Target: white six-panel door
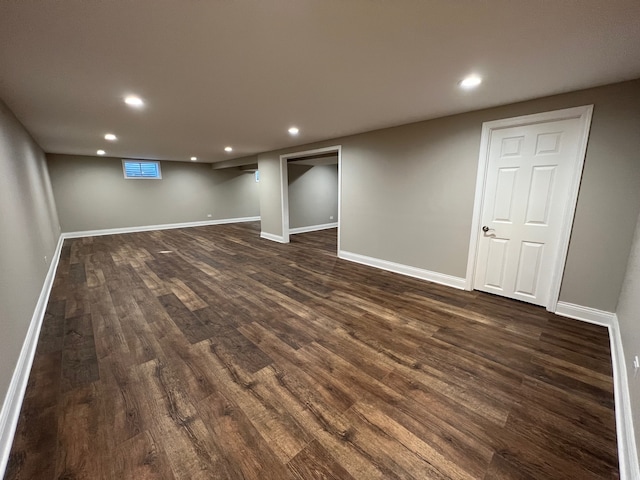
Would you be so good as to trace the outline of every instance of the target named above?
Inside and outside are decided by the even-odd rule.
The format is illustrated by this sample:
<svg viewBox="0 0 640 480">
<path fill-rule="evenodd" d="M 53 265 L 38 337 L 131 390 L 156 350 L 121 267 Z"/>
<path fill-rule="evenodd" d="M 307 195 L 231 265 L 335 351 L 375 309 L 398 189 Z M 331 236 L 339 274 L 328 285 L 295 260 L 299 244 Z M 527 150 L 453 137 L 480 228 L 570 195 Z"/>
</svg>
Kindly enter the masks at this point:
<svg viewBox="0 0 640 480">
<path fill-rule="evenodd" d="M 555 265 L 563 257 L 559 252 L 563 223 L 572 192 L 572 186 L 583 135 L 583 123 L 579 117 L 552 121 L 492 130 L 489 139 L 486 172 L 479 225 L 474 285 L 476 289 L 544 306 L 548 305 Z"/>
</svg>

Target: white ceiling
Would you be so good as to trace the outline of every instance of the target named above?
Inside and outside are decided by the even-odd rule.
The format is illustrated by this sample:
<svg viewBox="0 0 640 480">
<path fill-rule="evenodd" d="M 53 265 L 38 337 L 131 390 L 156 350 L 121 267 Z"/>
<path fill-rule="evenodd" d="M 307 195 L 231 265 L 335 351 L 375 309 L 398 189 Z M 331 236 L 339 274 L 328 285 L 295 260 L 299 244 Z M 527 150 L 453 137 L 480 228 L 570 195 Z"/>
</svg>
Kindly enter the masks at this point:
<svg viewBox="0 0 640 480">
<path fill-rule="evenodd" d="M 216 162 L 283 147 L 640 77 L 640 0 L 125 0 L 1 0 L 0 5 L 0 95 L 46 152 L 92 155 L 101 147 L 111 156 L 179 160 L 196 155 L 200 161 Z M 474 92 L 461 91 L 456 83 L 471 71 L 485 76 L 484 83 Z M 146 108 L 135 112 L 121 101 L 130 92 L 145 98 Z M 299 137 L 290 137 L 286 129 L 293 124 L 302 129 Z M 107 131 L 117 134 L 120 140 L 111 144 L 102 138 Z M 227 144 L 235 148 L 230 155 L 222 150 Z"/>
</svg>

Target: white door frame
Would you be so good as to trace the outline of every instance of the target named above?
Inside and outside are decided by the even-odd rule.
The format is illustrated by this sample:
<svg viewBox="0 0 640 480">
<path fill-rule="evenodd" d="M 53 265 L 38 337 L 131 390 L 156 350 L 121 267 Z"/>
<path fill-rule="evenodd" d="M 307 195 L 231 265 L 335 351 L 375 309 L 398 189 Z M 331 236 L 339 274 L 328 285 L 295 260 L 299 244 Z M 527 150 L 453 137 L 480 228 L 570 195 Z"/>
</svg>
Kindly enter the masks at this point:
<svg viewBox="0 0 640 480">
<path fill-rule="evenodd" d="M 282 233 L 283 243 L 289 243 L 290 239 L 289 216 L 288 187 L 288 174 L 287 165 L 288 159 L 293 158 L 309 157 L 321 154 L 336 152 L 338 157 L 338 216 L 337 220 L 338 226 L 337 251 L 340 251 L 341 200 L 342 194 L 342 169 L 341 165 L 342 161 L 341 153 L 342 145 L 336 145 L 334 146 L 326 147 L 280 155 L 281 196 L 282 216 Z"/>
<path fill-rule="evenodd" d="M 552 312 L 556 311 L 568 250 L 570 236 L 573 224 L 578 194 L 586 152 L 593 110 L 593 104 L 571 108 L 492 121 L 483 123 L 479 155 L 478 168 L 470 241 L 465 283 L 465 290 L 472 290 L 480 232 L 480 225 L 489 156 L 489 150 L 493 131 L 513 127 L 561 120 L 580 119 L 581 132 L 578 141 L 577 157 L 571 174 L 569 195 L 563 217 L 558 248 L 558 253 L 553 268 L 549 299 L 545 309 Z"/>
</svg>

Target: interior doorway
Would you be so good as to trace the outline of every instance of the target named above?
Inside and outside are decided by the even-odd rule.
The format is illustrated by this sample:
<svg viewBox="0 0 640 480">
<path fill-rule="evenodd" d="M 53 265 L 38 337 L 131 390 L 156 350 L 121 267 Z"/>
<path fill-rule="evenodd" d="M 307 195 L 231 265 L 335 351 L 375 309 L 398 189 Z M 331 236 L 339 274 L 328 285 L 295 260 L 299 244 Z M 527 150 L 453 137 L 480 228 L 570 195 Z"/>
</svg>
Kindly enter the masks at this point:
<svg viewBox="0 0 640 480">
<path fill-rule="evenodd" d="M 592 114 L 592 105 L 484 123 L 483 127 L 474 213 L 467 271 L 467 287 L 547 307 L 550 312 L 556 310 L 575 210 Z"/>
<path fill-rule="evenodd" d="M 289 159 L 287 164 L 288 174 L 289 218 L 290 235 L 305 233 L 326 229 L 337 228 L 338 206 L 338 161 L 336 152 L 332 152 L 308 157 Z"/>
<path fill-rule="evenodd" d="M 341 164 L 341 145 L 284 154 L 280 156 L 281 192 L 282 218 L 282 236 L 285 243 L 289 243 L 291 234 L 301 233 L 326 228 L 337 228 L 337 251 L 339 251 L 340 245 L 341 190 L 341 177 L 342 173 Z M 328 166 L 332 164 L 337 165 L 337 209 L 331 209 L 336 213 L 325 212 L 327 217 L 323 222 L 319 217 L 307 218 L 300 220 L 299 212 L 294 209 L 294 223 L 292 228 L 291 219 L 289 180 L 289 162 L 297 166 L 309 168 L 315 166 Z M 308 223 L 310 222 L 316 225 L 299 226 L 296 222 Z M 323 215 L 322 211 L 317 215 Z"/>
</svg>

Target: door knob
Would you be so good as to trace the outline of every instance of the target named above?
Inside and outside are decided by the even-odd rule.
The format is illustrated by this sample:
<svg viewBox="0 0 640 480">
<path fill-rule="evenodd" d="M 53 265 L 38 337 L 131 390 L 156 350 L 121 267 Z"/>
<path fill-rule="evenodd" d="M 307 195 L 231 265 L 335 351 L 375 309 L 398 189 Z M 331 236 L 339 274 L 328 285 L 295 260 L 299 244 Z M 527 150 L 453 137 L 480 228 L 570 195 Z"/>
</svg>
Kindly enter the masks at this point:
<svg viewBox="0 0 640 480">
<path fill-rule="evenodd" d="M 486 233 L 487 232 L 489 231 L 489 227 L 485 226 L 483 226 L 482 229 L 482 231 Z"/>
</svg>

